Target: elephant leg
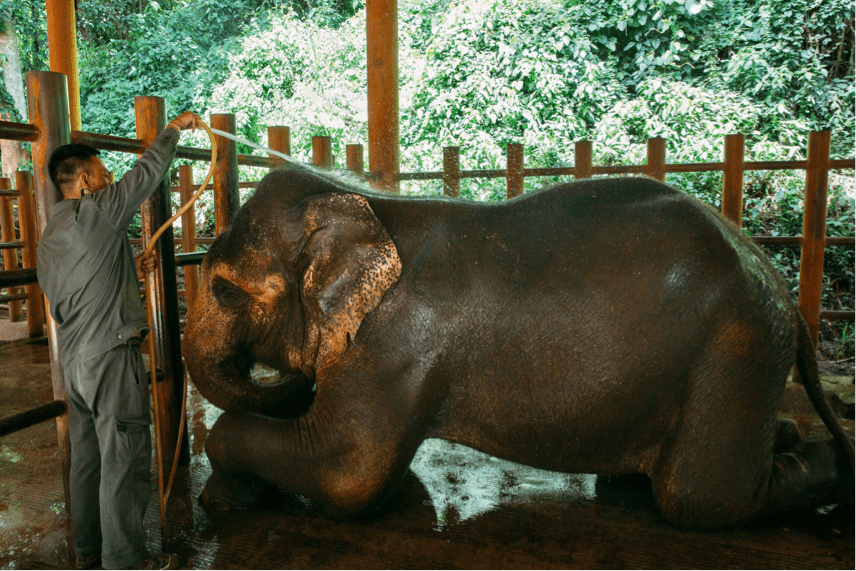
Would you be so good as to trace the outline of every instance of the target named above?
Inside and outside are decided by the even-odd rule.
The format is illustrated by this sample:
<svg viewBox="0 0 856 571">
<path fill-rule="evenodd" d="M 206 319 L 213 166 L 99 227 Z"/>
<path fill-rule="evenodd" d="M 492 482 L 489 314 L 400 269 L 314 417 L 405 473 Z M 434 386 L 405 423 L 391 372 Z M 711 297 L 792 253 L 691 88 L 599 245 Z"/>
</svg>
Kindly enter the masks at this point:
<svg viewBox="0 0 856 571">
<path fill-rule="evenodd" d="M 775 454 L 769 485 L 763 507 L 763 513 L 772 515 L 795 509 L 815 508 L 835 503 L 854 502 L 854 481 L 846 459 L 837 453 L 835 441 L 830 439 L 822 442 L 798 442 L 786 452 Z"/>
<path fill-rule="evenodd" d="M 343 422 L 319 422 L 314 410 L 295 420 L 276 419 L 237 411 L 226 411 L 221 415 L 208 436 L 206 449 L 213 471 L 201 499 L 218 507 L 245 507 L 256 503 L 269 485 L 277 486 L 308 498 L 333 515 L 346 516 L 363 510 L 381 498 L 406 471 L 419 443 L 414 439 L 412 445 L 391 434 L 387 428 L 370 418 L 357 429 Z"/>
<path fill-rule="evenodd" d="M 710 347 L 709 358 L 698 364 L 697 372 L 687 382 L 687 392 L 671 438 L 664 440 L 659 457 L 650 473 L 655 499 L 662 514 L 673 524 L 695 528 L 719 528 L 743 522 L 757 515 L 762 509 L 773 468 L 773 457 L 777 428 L 778 397 L 784 385 L 787 370 L 767 364 L 750 362 L 751 352 L 747 352 L 744 359 L 734 358 L 733 351 L 726 347 Z M 744 371 L 754 371 L 754 376 L 747 378 Z M 730 360 L 721 356 L 733 356 Z"/>
</svg>

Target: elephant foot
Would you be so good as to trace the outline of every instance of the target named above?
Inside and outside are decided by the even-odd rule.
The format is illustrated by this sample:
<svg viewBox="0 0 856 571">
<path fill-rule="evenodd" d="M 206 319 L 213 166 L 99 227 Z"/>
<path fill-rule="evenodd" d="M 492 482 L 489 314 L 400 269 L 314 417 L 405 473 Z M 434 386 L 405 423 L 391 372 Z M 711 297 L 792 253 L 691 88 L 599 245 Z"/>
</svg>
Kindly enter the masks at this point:
<svg viewBox="0 0 856 571">
<path fill-rule="evenodd" d="M 777 420 L 775 441 L 774 446 L 775 453 L 785 452 L 791 449 L 798 444 L 804 442 L 805 438 L 802 433 L 798 425 L 794 420 L 787 418 L 782 418 Z"/>
<path fill-rule="evenodd" d="M 273 486 L 253 476 L 230 474 L 215 470 L 209 478 L 199 498 L 199 502 L 218 511 L 240 510 L 252 508 L 259 504 L 263 494 Z"/>
</svg>

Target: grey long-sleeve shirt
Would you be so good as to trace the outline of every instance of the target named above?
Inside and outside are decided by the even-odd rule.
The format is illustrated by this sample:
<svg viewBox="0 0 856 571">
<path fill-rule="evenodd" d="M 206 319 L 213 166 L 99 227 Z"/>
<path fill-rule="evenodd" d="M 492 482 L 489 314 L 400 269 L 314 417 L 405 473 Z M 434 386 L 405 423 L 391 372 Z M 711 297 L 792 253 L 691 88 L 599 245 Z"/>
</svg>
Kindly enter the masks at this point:
<svg viewBox="0 0 856 571">
<path fill-rule="evenodd" d="M 58 325 L 58 343 L 61 361 L 65 367 L 74 359 L 87 360 L 104 353 L 136 334 L 149 331 L 145 312 L 140 296 L 133 255 L 127 236 L 127 228 L 140 206 L 150 195 L 164 177 L 174 157 L 179 134 L 176 129 L 166 128 L 154 141 L 133 167 L 116 183 L 80 199 L 66 199 L 53 205 L 53 215 L 42 235 L 37 250 L 37 278 L 50 304 L 50 313 Z"/>
</svg>

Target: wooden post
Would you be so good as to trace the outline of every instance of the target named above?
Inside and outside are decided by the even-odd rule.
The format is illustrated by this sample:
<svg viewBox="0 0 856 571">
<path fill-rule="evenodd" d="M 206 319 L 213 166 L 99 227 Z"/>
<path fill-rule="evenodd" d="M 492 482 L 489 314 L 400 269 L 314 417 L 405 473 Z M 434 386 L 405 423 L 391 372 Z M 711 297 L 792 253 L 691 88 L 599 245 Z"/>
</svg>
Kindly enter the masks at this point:
<svg viewBox="0 0 856 571">
<path fill-rule="evenodd" d="M 524 168 L 524 153 L 522 144 L 509 143 L 507 146 L 507 200 L 523 194 L 524 186 L 524 178 L 523 174 Z"/>
<path fill-rule="evenodd" d="M 70 143 L 71 125 L 69 117 L 67 80 L 64 74 L 53 72 L 29 72 L 25 74 L 27 91 L 29 121 L 39 129 L 39 138 L 31 144 L 33 167 L 33 178 L 36 202 L 38 232 L 40 236 L 52 215 L 52 206 L 63 198 L 51 181 L 48 172 L 48 162 L 51 154 L 57 147 Z M 49 316 L 50 304 L 45 300 L 53 390 L 55 400 L 67 400 L 62 365 L 60 361 L 57 339 L 57 323 Z M 68 414 L 56 418 L 57 433 L 62 469 L 66 510 L 70 513 L 71 497 L 69 482 L 71 459 L 71 447 L 68 429 Z"/>
<path fill-rule="evenodd" d="M 314 136 L 312 139 L 312 155 L 313 165 L 322 168 L 329 168 L 333 167 L 331 138 L 327 136 Z"/>
<path fill-rule="evenodd" d="M 823 268 L 827 206 L 827 193 L 830 135 L 830 131 L 811 132 L 809 136 L 806 178 L 806 189 L 798 300 L 799 308 L 809 328 L 815 347 L 818 341 L 823 278 Z"/>
<path fill-rule="evenodd" d="M 16 241 L 12 197 L 6 196 L 0 196 L 0 241 L 8 243 Z M 18 256 L 17 249 L 3 249 L 4 266 L 6 270 L 13 270 L 18 268 Z M 23 318 L 22 302 L 18 300 L 8 301 L 9 315 L 10 322 L 20 322 Z M 0 178 L 0 190 L 11 191 L 11 180 L 7 178 Z M 7 288 L 9 295 L 15 295 L 20 293 L 19 288 Z"/>
<path fill-rule="evenodd" d="M 456 146 L 444 147 L 443 152 L 443 187 L 444 195 L 454 197 L 458 197 L 460 192 L 460 148 Z"/>
<path fill-rule="evenodd" d="M 648 138 L 647 151 L 648 161 L 646 174 L 650 177 L 663 182 L 665 181 L 666 140 L 662 138 Z"/>
<path fill-rule="evenodd" d="M 268 145 L 270 149 L 290 156 L 290 127 L 284 126 L 270 126 L 268 129 Z M 285 165 L 286 161 L 282 158 L 275 155 L 269 155 L 269 168 L 272 170 Z"/>
<path fill-rule="evenodd" d="M 33 178 L 31 173 L 27 171 L 16 171 L 16 187 L 19 193 L 18 204 L 19 224 L 22 240 L 24 244 L 22 251 L 22 264 L 25 269 L 36 269 L 38 235 L 36 228 L 35 203 L 33 197 Z M 28 331 L 30 337 L 41 337 L 44 333 L 44 305 L 42 292 L 38 283 L 25 286 L 27 297 L 27 311 Z"/>
<path fill-rule="evenodd" d="M 575 144 L 575 179 L 584 179 L 591 178 L 592 174 L 592 165 L 593 145 L 591 141 L 577 141 Z"/>
<path fill-rule="evenodd" d="M 188 253 L 197 251 L 196 243 L 197 231 L 195 213 L 195 204 L 191 204 L 187 211 L 182 216 L 182 252 Z M 199 266 L 195 264 L 184 266 L 185 282 L 185 300 L 188 311 L 194 305 L 199 281 Z M 194 194 L 193 186 L 193 173 L 191 165 L 180 165 L 179 170 L 179 186 L 182 205 L 188 203 Z"/>
<path fill-rule="evenodd" d="M 218 151 L 213 178 L 214 182 L 215 208 L 215 234 L 219 235 L 227 230 L 232 218 L 239 208 L 239 199 L 237 145 L 233 140 L 214 134 Z M 210 127 L 232 134 L 236 134 L 236 120 L 234 114 L 211 114 Z"/>
<path fill-rule="evenodd" d="M 157 399 L 156 405 L 160 413 L 159 426 L 161 445 L 159 453 L 163 463 L 164 482 L 168 479 L 175 453 L 182 406 L 184 373 L 181 357 L 180 333 L 176 281 L 175 251 L 173 229 L 170 225 L 155 245 L 154 251 L 158 261 L 158 267 L 146 280 L 146 302 L 150 304 L 153 318 L 151 335 L 153 335 L 157 362 L 149 364 L 153 371 L 155 367 L 163 370 L 164 376 L 154 393 Z M 166 126 L 165 101 L 160 97 L 137 96 L 135 100 L 136 136 L 148 146 Z M 144 245 L 148 243 L 154 233 L 171 215 L 171 190 L 165 177 L 141 208 L 142 234 Z M 182 440 L 182 465 L 189 464 L 189 451 L 185 426 L 185 434 Z"/>
<path fill-rule="evenodd" d="M 723 191 L 721 209 L 723 216 L 740 227 L 742 226 L 743 200 L 744 165 L 745 139 L 742 134 L 725 135 L 724 153 Z"/>
<path fill-rule="evenodd" d="M 350 144 L 346 146 L 346 165 L 348 170 L 361 175 L 364 171 L 364 160 L 363 162 L 364 152 L 363 145 L 359 144 Z"/>
<path fill-rule="evenodd" d="M 75 130 L 81 130 L 80 101 L 78 73 L 78 60 L 76 34 L 75 0 L 46 0 L 46 15 L 50 71 L 66 74 L 67 80 L 67 94 L 71 128 Z"/>
<path fill-rule="evenodd" d="M 369 171 L 380 173 L 380 179 L 372 183 L 377 189 L 398 192 L 399 152 L 399 116 L 397 0 L 366 0 L 367 52 L 367 76 Z"/>
</svg>

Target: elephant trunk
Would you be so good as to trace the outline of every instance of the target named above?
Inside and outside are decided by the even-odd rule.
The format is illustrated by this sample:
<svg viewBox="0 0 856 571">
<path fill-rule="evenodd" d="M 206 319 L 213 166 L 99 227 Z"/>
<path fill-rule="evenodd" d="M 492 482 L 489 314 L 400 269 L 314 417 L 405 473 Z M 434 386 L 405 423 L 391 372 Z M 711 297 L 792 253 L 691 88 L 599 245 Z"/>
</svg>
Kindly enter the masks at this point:
<svg viewBox="0 0 856 571">
<path fill-rule="evenodd" d="M 280 372 L 279 380 L 274 382 L 260 382 L 253 379 L 251 373 L 255 360 L 253 348 L 239 333 L 245 328 L 238 316 L 222 309 L 212 293 L 210 282 L 203 279 L 196 302 L 189 310 L 184 342 L 184 351 L 188 372 L 193 383 L 204 397 L 216 406 L 225 410 L 242 410 L 277 418 L 291 418 L 304 409 L 305 402 L 312 394 L 313 381 L 300 372 L 276 367 Z"/>
</svg>

